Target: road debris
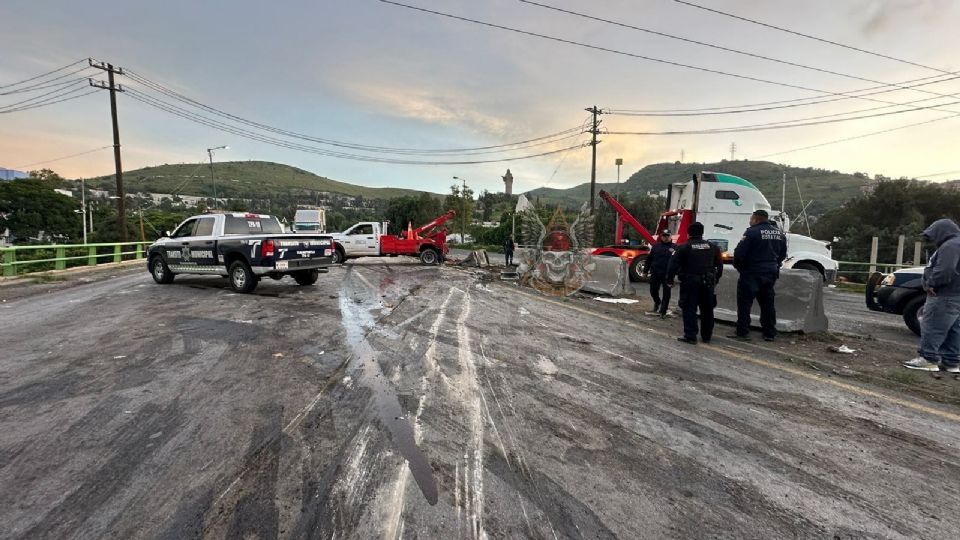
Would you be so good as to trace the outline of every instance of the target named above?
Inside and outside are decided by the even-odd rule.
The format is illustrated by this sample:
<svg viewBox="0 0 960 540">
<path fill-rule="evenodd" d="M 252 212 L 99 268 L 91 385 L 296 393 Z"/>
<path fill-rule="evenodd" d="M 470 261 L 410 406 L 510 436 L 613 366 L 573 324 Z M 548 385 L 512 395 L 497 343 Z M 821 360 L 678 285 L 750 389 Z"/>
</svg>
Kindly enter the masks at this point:
<svg viewBox="0 0 960 540">
<path fill-rule="evenodd" d="M 639 300 L 624 298 L 616 298 L 600 297 L 596 297 L 595 300 L 607 303 L 620 304 L 632 304 L 639 303 Z"/>
<path fill-rule="evenodd" d="M 856 349 L 852 349 L 843 344 L 839 346 L 831 346 L 827 348 L 831 352 L 845 354 L 852 354 L 858 351 Z"/>
</svg>

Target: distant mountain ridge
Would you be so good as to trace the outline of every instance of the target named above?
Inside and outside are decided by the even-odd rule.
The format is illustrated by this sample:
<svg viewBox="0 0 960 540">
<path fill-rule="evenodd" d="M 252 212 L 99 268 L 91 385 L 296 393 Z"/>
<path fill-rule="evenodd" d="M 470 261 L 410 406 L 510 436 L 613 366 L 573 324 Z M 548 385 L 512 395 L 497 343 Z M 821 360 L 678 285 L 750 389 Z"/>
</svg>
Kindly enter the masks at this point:
<svg viewBox="0 0 960 540">
<path fill-rule="evenodd" d="M 849 199 L 862 196 L 864 187 L 873 182 L 863 173 L 849 174 L 821 169 L 795 167 L 764 161 L 724 161 L 712 163 L 664 163 L 649 165 L 634 173 L 618 186 L 622 193 L 635 197 L 665 190 L 670 183 L 687 181 L 695 174 L 702 171 L 720 172 L 735 175 L 750 181 L 761 190 L 775 209 L 780 209 L 784 173 L 786 176 L 786 211 L 792 216 L 798 215 L 801 209 L 800 198 L 801 194 L 808 213 L 817 216 L 840 206 Z M 541 203 L 558 204 L 573 208 L 589 200 L 589 182 L 567 189 L 540 188 L 527 193 L 528 197 L 540 199 Z M 618 189 L 616 183 L 598 183 L 597 191 L 604 189 L 612 193 Z M 800 195 L 797 188 L 799 182 Z"/>
<path fill-rule="evenodd" d="M 218 198 L 263 198 L 275 193 L 307 195 L 318 193 L 330 193 L 348 196 L 382 200 L 411 195 L 419 195 L 422 191 L 398 188 L 381 188 L 361 186 L 333 180 L 295 167 L 271 162 L 255 161 L 238 161 L 234 162 L 218 162 L 214 164 L 214 176 Z M 209 164 L 164 164 L 124 172 L 124 188 L 129 192 L 143 192 L 212 197 L 214 193 L 214 183 L 211 179 Z M 105 189 L 115 187 L 114 175 L 107 175 L 88 180 L 88 185 Z M 444 195 L 427 192 L 437 197 Z"/>
</svg>

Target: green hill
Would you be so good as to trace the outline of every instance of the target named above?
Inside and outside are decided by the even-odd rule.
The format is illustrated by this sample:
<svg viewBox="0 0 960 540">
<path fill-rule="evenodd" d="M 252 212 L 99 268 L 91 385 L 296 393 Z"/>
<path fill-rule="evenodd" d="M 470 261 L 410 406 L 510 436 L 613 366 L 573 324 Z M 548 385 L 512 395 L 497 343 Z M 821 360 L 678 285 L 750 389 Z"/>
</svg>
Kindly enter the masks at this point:
<svg viewBox="0 0 960 540">
<path fill-rule="evenodd" d="M 325 192 L 353 197 L 384 200 L 407 195 L 420 195 L 420 191 L 395 188 L 372 188 L 332 180 L 298 168 L 276 163 L 256 161 L 218 162 L 213 165 L 218 197 L 226 198 L 262 198 L 273 194 L 308 195 Z M 213 183 L 210 179 L 210 169 L 208 164 L 166 164 L 124 172 L 124 187 L 129 192 L 144 192 L 213 197 Z M 104 189 L 116 187 L 113 174 L 88 180 L 88 185 Z M 431 194 L 441 198 L 441 194 Z"/>
<path fill-rule="evenodd" d="M 807 212 L 815 217 L 840 206 L 849 199 L 861 196 L 861 187 L 869 182 L 868 178 L 861 174 L 854 175 L 820 169 L 792 167 L 765 161 L 725 161 L 715 163 L 661 163 L 647 166 L 633 174 L 620 186 L 623 192 L 635 196 L 641 196 L 653 191 L 664 190 L 671 183 L 688 181 L 696 172 L 705 171 L 728 173 L 747 179 L 757 186 L 767 197 L 775 209 L 779 209 L 783 174 L 787 175 L 786 210 L 792 216 L 796 216 L 801 208 L 795 178 L 799 183 L 805 203 L 811 203 Z M 578 206 L 589 199 L 589 184 L 583 184 L 564 190 L 540 188 L 529 193 L 528 197 L 534 198 L 539 197 L 542 203 L 557 204 L 572 208 Z M 598 192 L 601 187 L 611 192 L 617 184 L 598 184 Z"/>
</svg>

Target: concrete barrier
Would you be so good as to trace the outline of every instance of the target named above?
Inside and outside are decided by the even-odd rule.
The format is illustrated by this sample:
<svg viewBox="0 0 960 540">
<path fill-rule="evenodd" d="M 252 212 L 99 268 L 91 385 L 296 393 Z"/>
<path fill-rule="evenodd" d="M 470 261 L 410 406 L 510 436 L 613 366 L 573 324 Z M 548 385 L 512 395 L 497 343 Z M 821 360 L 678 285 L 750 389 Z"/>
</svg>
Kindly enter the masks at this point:
<svg viewBox="0 0 960 540">
<path fill-rule="evenodd" d="M 471 252 L 460 264 L 461 266 L 482 267 L 489 267 L 490 265 L 489 256 L 485 250 L 476 250 Z"/>
<path fill-rule="evenodd" d="M 632 294 L 633 290 L 629 281 L 628 263 L 619 257 L 612 257 L 598 256 L 592 258 L 594 268 L 589 277 L 584 283 L 581 290 L 589 292 L 619 296 Z"/>
<path fill-rule="evenodd" d="M 828 331 L 828 321 L 824 311 L 823 292 L 823 282 L 820 274 L 804 270 L 795 270 L 783 269 L 775 287 L 776 299 L 777 331 L 814 333 Z M 724 267 L 723 275 L 717 287 L 717 307 L 714 314 L 717 320 L 735 322 L 737 318 L 736 292 L 739 275 L 736 269 L 729 265 Z M 755 301 L 751 316 L 751 327 L 759 328 L 759 307 Z"/>
</svg>

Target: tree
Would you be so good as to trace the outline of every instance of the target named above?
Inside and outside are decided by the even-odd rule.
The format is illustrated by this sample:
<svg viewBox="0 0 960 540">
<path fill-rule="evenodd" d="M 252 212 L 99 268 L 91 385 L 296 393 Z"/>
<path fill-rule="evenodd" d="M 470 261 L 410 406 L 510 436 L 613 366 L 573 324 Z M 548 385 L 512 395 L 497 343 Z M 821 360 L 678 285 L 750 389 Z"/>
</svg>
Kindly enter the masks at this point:
<svg viewBox="0 0 960 540">
<path fill-rule="evenodd" d="M 661 214 L 668 204 L 664 198 L 643 196 L 635 197 L 622 195 L 619 202 L 643 225 L 647 228 L 652 235 L 656 234 L 655 228 L 658 223 Z M 600 201 L 595 211 L 596 222 L 595 244 L 598 246 L 611 245 L 620 241 L 614 238 L 617 215 L 616 211 L 605 202 Z M 624 234 L 629 240 L 640 242 L 645 240 L 628 225 L 624 225 Z"/>
<path fill-rule="evenodd" d="M 37 238 L 43 232 L 44 238 L 55 237 L 64 237 L 71 241 L 82 238 L 82 221 L 81 214 L 74 211 L 80 209 L 79 201 L 52 190 L 60 184 L 50 176 L 56 174 L 47 170 L 39 175 L 26 179 L 0 182 L 0 231 L 9 228 L 12 235 L 21 243 L 28 242 L 30 238 Z"/>
<path fill-rule="evenodd" d="M 409 223 L 414 227 L 425 224 L 439 216 L 443 211 L 442 206 L 439 200 L 426 193 L 416 196 L 404 196 L 392 199 L 384 213 L 385 219 L 400 231 L 405 231 Z"/>
<path fill-rule="evenodd" d="M 933 183 L 907 180 L 895 180 L 881 179 L 873 192 L 862 198 L 850 200 L 840 208 L 827 213 L 813 226 L 814 237 L 827 240 L 837 239 L 833 244 L 833 259 L 863 262 L 869 260 L 872 237 L 879 237 L 878 261 L 895 262 L 898 235 L 904 235 L 909 243 L 919 240 L 919 236 L 926 226 L 940 218 L 960 219 L 960 192 Z M 908 257 L 912 250 L 907 250 Z"/>
<path fill-rule="evenodd" d="M 468 186 L 464 189 L 459 185 L 455 184 L 451 186 L 451 193 L 445 197 L 445 204 L 446 208 L 454 210 L 457 214 L 457 223 L 459 227 L 461 235 L 461 241 L 465 240 L 467 225 L 473 222 L 474 216 L 475 202 L 473 198 L 474 192 Z"/>
</svg>

